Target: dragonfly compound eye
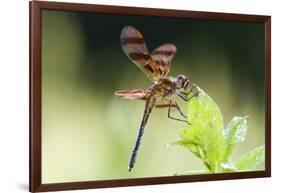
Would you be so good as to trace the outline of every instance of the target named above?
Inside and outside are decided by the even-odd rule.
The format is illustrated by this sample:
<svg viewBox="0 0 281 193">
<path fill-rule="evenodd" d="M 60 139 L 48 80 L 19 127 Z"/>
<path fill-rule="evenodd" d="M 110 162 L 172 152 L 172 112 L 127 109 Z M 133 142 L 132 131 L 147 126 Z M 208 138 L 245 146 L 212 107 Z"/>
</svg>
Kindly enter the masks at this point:
<svg viewBox="0 0 281 193">
<path fill-rule="evenodd" d="M 177 81 L 176 82 L 177 88 L 181 89 L 182 88 L 186 88 L 188 86 L 189 80 L 185 77 L 187 76 L 182 75 L 178 75 L 177 77 Z"/>
</svg>

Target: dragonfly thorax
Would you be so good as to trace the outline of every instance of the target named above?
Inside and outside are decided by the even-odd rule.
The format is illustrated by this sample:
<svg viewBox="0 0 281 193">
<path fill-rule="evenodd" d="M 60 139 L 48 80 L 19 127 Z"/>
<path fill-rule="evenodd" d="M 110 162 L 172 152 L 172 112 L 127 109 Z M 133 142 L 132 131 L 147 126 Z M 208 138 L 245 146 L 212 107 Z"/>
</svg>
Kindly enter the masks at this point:
<svg viewBox="0 0 281 193">
<path fill-rule="evenodd" d="M 151 89 L 151 93 L 156 97 L 168 97 L 174 94 L 176 90 L 176 86 L 175 82 L 173 78 L 169 77 L 170 78 L 164 78 L 159 82 L 158 83 L 153 85 Z"/>
</svg>

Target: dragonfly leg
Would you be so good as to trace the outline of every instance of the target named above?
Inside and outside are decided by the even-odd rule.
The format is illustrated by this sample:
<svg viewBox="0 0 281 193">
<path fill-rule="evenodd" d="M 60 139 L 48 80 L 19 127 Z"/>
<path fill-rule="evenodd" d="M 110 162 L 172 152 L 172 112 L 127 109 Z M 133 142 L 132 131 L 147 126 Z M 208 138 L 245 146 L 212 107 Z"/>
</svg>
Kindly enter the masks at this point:
<svg viewBox="0 0 281 193">
<path fill-rule="evenodd" d="M 176 101 L 175 103 L 176 107 L 181 115 L 186 119 L 187 119 L 187 117 L 182 111 Z M 187 121 L 186 121 L 190 126 L 191 124 L 191 123 Z"/>
<path fill-rule="evenodd" d="M 182 92 L 178 92 L 180 93 L 186 96 L 187 96 L 192 92 L 194 87 L 193 87 L 189 90 L 191 91 L 186 92 L 180 91 Z"/>
<path fill-rule="evenodd" d="M 171 106 L 172 104 L 170 100 L 170 104 L 168 110 L 168 118 L 179 121 L 185 122 L 189 124 L 190 124 L 188 121 L 176 118 L 172 117 L 171 114 Z M 177 108 L 180 112 L 181 113 L 182 113 L 181 110 L 179 110 L 177 103 L 176 105 Z M 183 115 L 185 116 L 184 113 Z"/>
<path fill-rule="evenodd" d="M 180 93 L 187 96 L 192 92 L 195 87 L 193 85 L 192 88 L 187 92 L 182 91 L 178 92 Z"/>
<path fill-rule="evenodd" d="M 185 92 L 180 92 L 179 91 L 178 96 L 180 96 L 180 98 L 181 98 L 185 101 L 187 102 L 193 98 L 193 97 L 198 96 L 198 93 L 199 95 L 200 91 L 198 91 L 190 97 L 188 99 L 188 95 L 192 92 L 193 88 L 188 92 L 187 93 Z"/>
<path fill-rule="evenodd" d="M 175 103 L 176 107 L 180 114 L 185 118 L 187 118 L 187 117 L 182 111 L 176 101 Z"/>
<path fill-rule="evenodd" d="M 181 93 L 177 93 L 180 98 L 187 102 L 188 101 L 188 97 L 185 95 Z"/>
<path fill-rule="evenodd" d="M 193 98 L 193 97 L 198 96 L 198 94 L 201 92 L 199 91 L 197 92 L 191 96 L 191 97 L 187 99 L 187 102 Z"/>
</svg>

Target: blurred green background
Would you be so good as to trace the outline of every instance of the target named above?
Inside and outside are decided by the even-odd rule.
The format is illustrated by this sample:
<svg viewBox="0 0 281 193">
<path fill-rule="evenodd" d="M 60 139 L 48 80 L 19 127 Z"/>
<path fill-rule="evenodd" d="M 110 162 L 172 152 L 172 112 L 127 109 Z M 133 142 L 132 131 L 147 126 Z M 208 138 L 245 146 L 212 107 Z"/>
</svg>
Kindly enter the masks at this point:
<svg viewBox="0 0 281 193">
<path fill-rule="evenodd" d="M 172 62 L 170 75 L 185 74 L 211 96 L 221 108 L 226 124 L 234 115 L 249 115 L 249 127 L 246 141 L 239 145 L 234 152 L 234 159 L 264 143 L 264 32 L 262 23 L 232 22 L 156 17 L 134 16 L 44 10 L 42 14 L 42 183 L 49 183 L 144 177 L 167 176 L 177 173 L 185 173 L 189 170 L 203 169 L 203 164 L 193 155 L 183 148 L 175 146 L 168 147 L 164 145 L 178 139 L 176 129 L 184 124 L 167 118 L 167 109 L 154 109 L 146 128 L 137 162 L 132 172 L 128 172 L 128 160 L 135 141 L 142 117 L 144 108 L 144 101 L 123 101 L 114 96 L 114 90 L 144 88 L 148 87 L 152 84 L 145 75 L 127 57 L 121 49 L 119 36 L 122 29 L 125 25 L 131 25 L 139 29 L 144 36 L 149 51 L 164 43 L 172 43 L 176 45 L 178 50 L 176 55 Z"/>
</svg>

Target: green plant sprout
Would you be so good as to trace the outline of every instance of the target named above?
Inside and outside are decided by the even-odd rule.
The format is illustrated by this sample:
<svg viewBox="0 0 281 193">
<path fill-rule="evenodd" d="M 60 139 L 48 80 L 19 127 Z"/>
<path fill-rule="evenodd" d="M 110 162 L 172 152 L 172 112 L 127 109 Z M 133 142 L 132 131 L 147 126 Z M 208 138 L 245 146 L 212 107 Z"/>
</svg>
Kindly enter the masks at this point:
<svg viewBox="0 0 281 193">
<path fill-rule="evenodd" d="M 224 128 L 223 121 L 223 117 L 220 109 L 210 96 L 209 96 L 201 89 L 197 86 L 194 85 L 195 90 L 199 91 L 199 94 L 187 103 L 188 115 L 188 121 L 192 125 L 187 125 L 183 128 L 176 129 L 181 139 L 175 142 L 169 144 L 174 145 L 179 145 L 187 149 L 200 159 L 201 159 L 206 168 L 203 170 L 193 170 L 186 173 L 189 174 L 203 174 L 214 173 L 235 172 L 256 170 L 260 165 L 264 163 L 265 149 L 263 145 L 245 154 L 236 161 L 231 160 L 231 156 L 236 145 L 245 140 L 247 129 L 247 116 L 242 117 L 238 116 L 233 117 L 231 121 Z"/>
</svg>

